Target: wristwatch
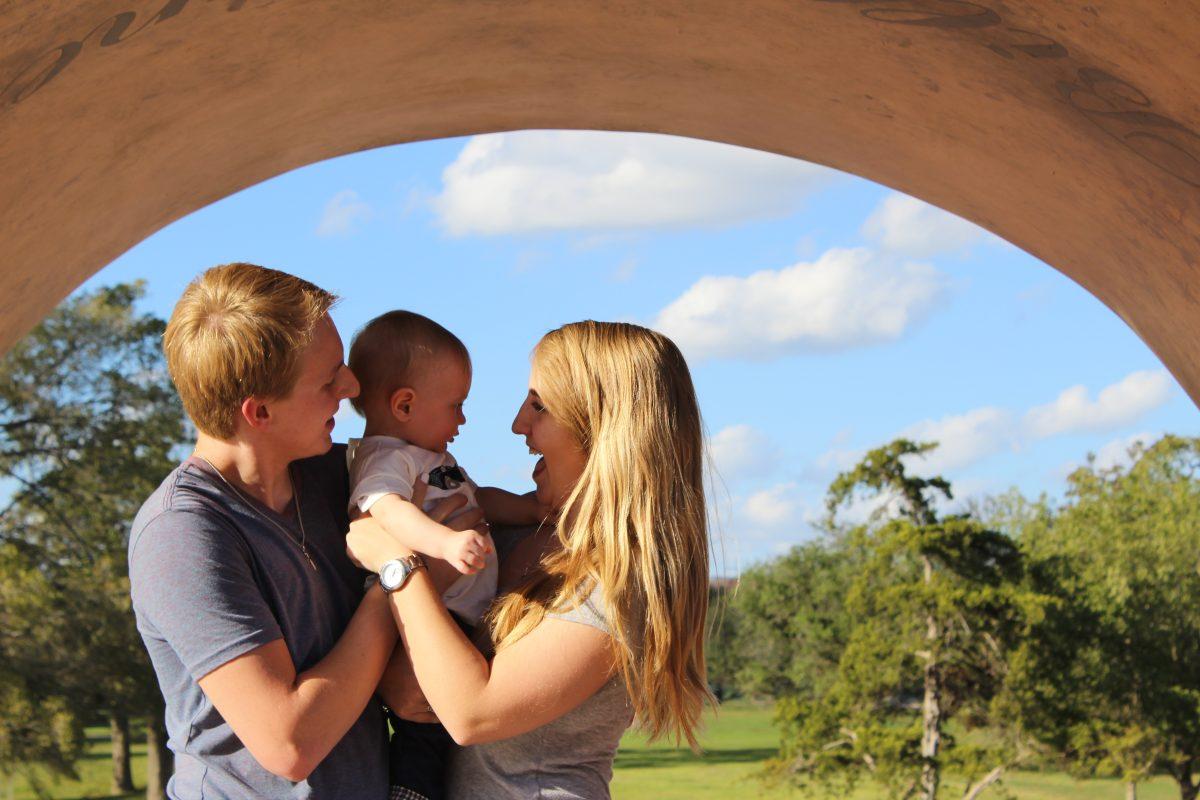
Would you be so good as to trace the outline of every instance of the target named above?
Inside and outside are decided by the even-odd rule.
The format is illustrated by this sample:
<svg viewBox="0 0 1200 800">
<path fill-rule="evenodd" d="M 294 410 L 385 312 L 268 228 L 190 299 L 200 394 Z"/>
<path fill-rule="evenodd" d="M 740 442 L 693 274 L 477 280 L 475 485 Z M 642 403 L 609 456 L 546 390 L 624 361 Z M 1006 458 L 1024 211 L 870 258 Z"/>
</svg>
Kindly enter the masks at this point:
<svg viewBox="0 0 1200 800">
<path fill-rule="evenodd" d="M 413 571 L 426 568 L 426 564 L 418 553 L 407 556 L 390 560 L 381 565 L 379 573 L 380 584 L 385 592 L 391 593 L 403 587 Z"/>
</svg>

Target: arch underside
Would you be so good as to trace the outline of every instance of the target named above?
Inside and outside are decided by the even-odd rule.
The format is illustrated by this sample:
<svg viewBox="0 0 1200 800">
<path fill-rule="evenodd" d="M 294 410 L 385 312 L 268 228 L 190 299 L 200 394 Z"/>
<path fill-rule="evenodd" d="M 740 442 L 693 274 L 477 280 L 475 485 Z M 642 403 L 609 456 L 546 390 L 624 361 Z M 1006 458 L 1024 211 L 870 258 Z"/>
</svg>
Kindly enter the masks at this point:
<svg viewBox="0 0 1200 800">
<path fill-rule="evenodd" d="M 1191 2 L 1078 4 L 1051 0 L 764 0 L 742 4 L 708 0 L 390 2 L 386 0 L 46 0 L 0 6 L 0 349 L 6 349 L 86 278 L 160 227 L 206 204 L 282 172 L 337 155 L 389 144 L 472 133 L 529 128 L 572 128 L 672 133 L 768 150 L 835 167 L 901 190 L 976 222 L 1067 274 L 1114 310 L 1149 344 L 1195 400 L 1200 400 L 1200 302 L 1196 288 L 1200 234 L 1200 5 Z"/>
</svg>

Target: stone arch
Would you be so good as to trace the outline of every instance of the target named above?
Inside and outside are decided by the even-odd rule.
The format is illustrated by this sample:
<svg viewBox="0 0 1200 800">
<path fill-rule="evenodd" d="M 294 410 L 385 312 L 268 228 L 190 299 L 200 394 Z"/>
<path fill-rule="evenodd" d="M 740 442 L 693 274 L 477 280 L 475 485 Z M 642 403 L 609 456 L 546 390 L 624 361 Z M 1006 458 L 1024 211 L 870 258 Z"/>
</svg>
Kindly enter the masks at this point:
<svg viewBox="0 0 1200 800">
<path fill-rule="evenodd" d="M 6 349 L 88 276 L 156 229 L 214 200 L 285 171 L 333 156 L 387 144 L 480 132 L 533 128 L 583 128 L 671 133 L 759 148 L 826 164 L 912 194 L 982 225 L 1070 276 L 1120 315 L 1155 351 L 1195 400 L 1200 398 L 1200 292 L 1194 287 L 1200 240 L 1200 20 L 1186 2 L 1073 4 L 1060 0 L 772 0 L 743 4 L 707 0 L 461 0 L 450 2 L 251 0 L 49 0 L 8 5 L 0 14 L 0 346 Z"/>
</svg>

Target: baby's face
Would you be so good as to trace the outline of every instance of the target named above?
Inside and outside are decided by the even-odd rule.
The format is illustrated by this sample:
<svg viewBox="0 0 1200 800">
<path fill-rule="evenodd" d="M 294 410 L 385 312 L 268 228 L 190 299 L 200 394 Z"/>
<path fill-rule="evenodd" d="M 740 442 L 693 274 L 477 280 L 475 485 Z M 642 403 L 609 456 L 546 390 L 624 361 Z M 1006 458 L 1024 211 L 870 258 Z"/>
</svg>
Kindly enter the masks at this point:
<svg viewBox="0 0 1200 800">
<path fill-rule="evenodd" d="M 428 370 L 415 388 L 416 394 L 411 405 L 411 417 L 405 425 L 406 431 L 405 439 L 418 446 L 434 452 L 444 452 L 457 435 L 460 427 L 466 420 L 462 409 L 470 390 L 472 378 L 470 366 L 453 357 L 447 357 L 444 361 Z"/>
</svg>

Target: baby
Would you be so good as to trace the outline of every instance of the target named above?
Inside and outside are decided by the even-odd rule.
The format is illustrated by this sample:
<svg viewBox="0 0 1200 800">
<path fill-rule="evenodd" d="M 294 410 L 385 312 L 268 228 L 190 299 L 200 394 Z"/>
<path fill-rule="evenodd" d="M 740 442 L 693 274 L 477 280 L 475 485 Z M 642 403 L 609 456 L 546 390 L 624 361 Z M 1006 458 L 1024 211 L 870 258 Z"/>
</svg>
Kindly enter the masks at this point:
<svg viewBox="0 0 1200 800">
<path fill-rule="evenodd" d="M 496 595 L 498 568 L 492 540 L 476 531 L 455 531 L 431 519 L 410 500 L 419 481 L 427 484 L 426 509 L 455 492 L 467 497 L 466 509 L 482 508 L 489 524 L 534 525 L 542 516 L 533 494 L 519 496 L 497 489 L 476 487 L 446 449 L 466 420 L 462 409 L 470 389 L 472 376 L 470 356 L 460 340 L 442 326 L 419 314 L 397 310 L 378 316 L 357 333 L 351 345 L 349 365 L 362 386 L 352 405 L 366 418 L 364 437 L 350 442 L 350 513 L 352 518 L 368 514 L 411 549 L 450 565 L 429 564 L 431 576 L 443 591 L 446 607 L 467 630 L 479 623 Z M 445 758 L 452 741 L 441 725 L 408 722 L 394 717 L 391 756 L 393 797 L 398 787 L 430 800 L 442 797 Z"/>
</svg>

